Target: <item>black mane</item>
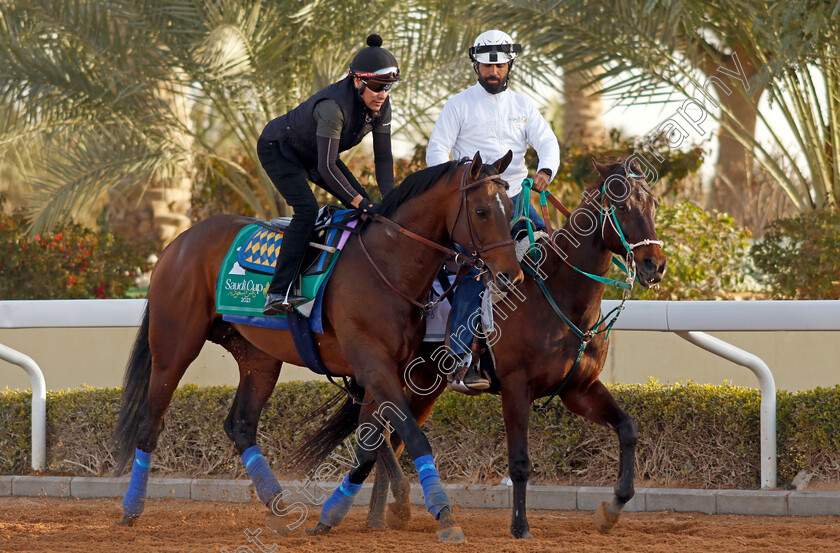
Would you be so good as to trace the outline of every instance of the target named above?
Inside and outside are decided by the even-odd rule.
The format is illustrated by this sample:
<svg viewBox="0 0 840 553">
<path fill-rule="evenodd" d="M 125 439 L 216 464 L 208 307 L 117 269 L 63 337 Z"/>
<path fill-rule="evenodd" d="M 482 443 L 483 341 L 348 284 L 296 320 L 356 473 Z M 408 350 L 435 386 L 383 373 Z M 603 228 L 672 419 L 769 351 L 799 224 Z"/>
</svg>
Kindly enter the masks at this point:
<svg viewBox="0 0 840 553">
<path fill-rule="evenodd" d="M 400 185 L 396 187 L 384 197 L 381 205 L 380 214 L 387 218 L 391 218 L 398 207 L 403 203 L 413 198 L 422 194 L 431 188 L 439 179 L 450 172 L 454 172 L 461 162 L 457 161 L 450 161 L 442 164 L 426 168 L 413 173 L 404 179 Z"/>
</svg>

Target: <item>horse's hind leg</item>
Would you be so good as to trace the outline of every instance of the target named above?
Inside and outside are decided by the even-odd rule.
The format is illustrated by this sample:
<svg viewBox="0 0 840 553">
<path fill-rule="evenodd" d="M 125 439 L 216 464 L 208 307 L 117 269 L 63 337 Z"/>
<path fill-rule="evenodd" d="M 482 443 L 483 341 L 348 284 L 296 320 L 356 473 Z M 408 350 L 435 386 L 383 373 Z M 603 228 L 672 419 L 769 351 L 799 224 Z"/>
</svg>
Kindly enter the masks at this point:
<svg viewBox="0 0 840 553">
<path fill-rule="evenodd" d="M 389 441 L 387 432 L 383 434 L 386 438 L 378 450 L 375 477 L 366 524 L 368 528 L 382 529 L 386 528 L 386 519 L 385 512 L 389 487 L 394 495 L 395 501 L 390 507 L 387 518 L 387 527 L 401 530 L 411 518 L 411 510 L 409 497 L 410 491 L 410 482 L 400 467 L 397 454 L 392 447 L 394 440 L 398 442 L 401 451 L 403 443 L 395 433 Z"/>
<path fill-rule="evenodd" d="M 163 427 L 164 415 L 180 380 L 191 363 L 198 355 L 208 335 L 211 322 L 200 313 L 192 313 L 193 321 L 183 321 L 174 327 L 170 321 L 181 321 L 184 317 L 171 312 L 172 309 L 183 309 L 183 307 L 152 305 L 150 299 L 149 346 L 151 353 L 151 365 L 144 413 L 137 433 L 135 457 L 129 487 L 123 501 L 123 518 L 120 524 L 132 525 L 144 508 L 151 456 L 157 445 L 158 439 Z"/>
<path fill-rule="evenodd" d="M 614 500 L 611 504 L 604 502 L 595 513 L 595 526 L 601 532 L 608 532 L 616 523 L 624 506 L 634 496 L 634 466 L 637 431 L 635 424 L 631 417 L 621 410 L 614 398 L 600 381 L 596 381 L 584 390 L 574 389 L 565 394 L 563 401 L 571 411 L 598 424 L 610 427 L 617 433 L 619 442 L 619 468 Z"/>
<path fill-rule="evenodd" d="M 376 405 L 371 403 L 362 407 L 359 417 L 359 424 L 356 434 L 358 446 L 350 459 L 345 459 L 335 454 L 330 457 L 334 460 L 339 462 L 350 461 L 351 470 L 339 486 L 324 503 L 317 527 L 307 530 L 308 533 L 318 535 L 327 533 L 344 519 L 353 503 L 355 496 L 361 488 L 362 484 L 372 470 L 376 462 L 377 450 L 386 444 L 383 434 L 383 422 L 375 416 Z M 365 401 L 371 401 L 369 394 Z M 329 474 L 334 474 L 335 470 L 331 470 Z M 320 467 L 318 473 L 323 472 Z"/>
<path fill-rule="evenodd" d="M 256 443 L 258 426 L 260 415 L 274 388 L 282 366 L 282 361 L 270 356 L 249 343 L 240 335 L 231 329 L 227 330 L 219 340 L 218 333 L 214 333 L 213 340 L 219 343 L 230 352 L 238 364 L 240 373 L 240 382 L 228 416 L 224 423 L 225 432 L 232 441 L 243 462 L 253 482 L 259 498 L 272 511 L 285 509 L 282 500 L 282 489 L 267 460 Z M 270 512 L 267 516 L 267 524 L 276 531 L 281 532 L 285 530 L 284 524 L 275 524 L 278 518 Z"/>
<path fill-rule="evenodd" d="M 404 394 L 399 380 L 395 375 L 373 369 L 360 374 L 368 377 L 360 380 L 368 391 L 376 400 L 379 406 L 377 413 L 380 417 L 386 417 L 405 443 L 405 447 L 417 468 L 424 494 L 427 510 L 439 521 L 438 537 L 441 542 L 462 542 L 466 540 L 462 530 L 457 526 L 451 511 L 450 501 L 442 485 L 433 459 L 431 445 L 411 412 L 410 406 Z M 355 368 L 365 366 L 365 360 L 358 358 L 351 358 L 348 352 L 348 357 Z M 366 362 L 370 368 L 375 361 L 371 359 Z M 379 367 L 388 365 L 380 362 Z"/>
</svg>

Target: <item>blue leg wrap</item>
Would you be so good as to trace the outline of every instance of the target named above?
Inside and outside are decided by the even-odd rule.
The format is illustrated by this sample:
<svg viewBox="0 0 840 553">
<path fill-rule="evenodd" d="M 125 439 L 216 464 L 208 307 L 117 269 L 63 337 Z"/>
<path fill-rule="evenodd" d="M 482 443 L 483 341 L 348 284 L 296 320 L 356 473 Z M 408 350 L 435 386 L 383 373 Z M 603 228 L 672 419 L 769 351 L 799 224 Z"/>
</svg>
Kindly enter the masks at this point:
<svg viewBox="0 0 840 553">
<path fill-rule="evenodd" d="M 326 501 L 322 509 L 319 521 L 323 524 L 330 526 L 337 526 L 346 516 L 353 503 L 355 496 L 361 488 L 363 484 L 353 484 L 349 482 L 349 473 L 339 486 Z"/>
<path fill-rule="evenodd" d="M 443 509 L 450 506 L 449 499 L 440 482 L 440 478 L 431 455 L 424 455 L 414 460 L 414 464 L 417 469 L 424 494 L 426 506 L 429 512 L 437 519 Z"/>
<path fill-rule="evenodd" d="M 260 499 L 265 505 L 269 506 L 274 497 L 282 493 L 281 486 L 272 471 L 267 460 L 262 454 L 259 446 L 255 445 L 244 451 L 241 457 L 243 463 L 251 478 Z"/>
<path fill-rule="evenodd" d="M 123 501 L 124 515 L 134 517 L 138 516 L 143 512 L 144 508 L 149 474 L 150 467 L 151 453 L 149 453 L 136 449 L 134 462 L 131 476 L 129 486 Z"/>
</svg>

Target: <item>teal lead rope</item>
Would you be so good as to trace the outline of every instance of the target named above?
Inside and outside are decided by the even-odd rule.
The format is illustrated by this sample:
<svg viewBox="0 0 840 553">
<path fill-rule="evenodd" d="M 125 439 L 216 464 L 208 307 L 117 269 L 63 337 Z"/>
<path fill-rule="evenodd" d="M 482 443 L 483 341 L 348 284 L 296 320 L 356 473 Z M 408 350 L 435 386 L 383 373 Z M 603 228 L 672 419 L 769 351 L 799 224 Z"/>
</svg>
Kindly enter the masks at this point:
<svg viewBox="0 0 840 553">
<path fill-rule="evenodd" d="M 544 280 L 525 264 L 521 264 L 523 271 L 534 279 L 540 288 L 549 304 L 557 315 L 581 341 L 581 345 L 574 363 L 569 372 L 555 391 L 545 402 L 535 408 L 539 411 L 544 411 L 555 397 L 559 395 L 566 387 L 576 372 L 588 344 L 592 338 L 598 334 L 604 333 L 607 340 L 614 325 L 623 309 L 631 291 L 636 277 L 635 270 L 632 271 L 614 255 L 613 262 L 628 275 L 627 282 L 622 282 L 586 272 L 576 267 L 570 266 L 576 271 L 594 280 L 623 289 L 622 303 L 605 314 L 586 333 L 577 327 L 561 310 L 551 295 Z M 522 194 L 514 209 L 514 215 L 511 226 L 524 219 L 528 231 L 529 245 L 529 252 L 536 256 L 539 250 L 533 247 L 535 243 L 533 226 L 528 216 L 527 205 L 533 184 L 532 179 L 525 179 L 522 185 L 527 194 Z M 610 214 L 616 230 L 628 254 L 628 261 L 632 250 L 626 240 L 613 210 Z M 540 192 L 540 205 L 547 205 L 547 192 Z M 606 324 L 602 330 L 596 330 L 601 324 Z M 538 258 L 533 260 L 538 263 Z"/>
<path fill-rule="evenodd" d="M 543 404 L 536 407 L 539 412 L 545 410 L 552 400 L 563 391 L 577 370 L 586 348 L 591 339 L 598 334 L 604 333 L 607 340 L 615 322 L 623 309 L 627 294 L 620 305 L 614 308 L 600 318 L 588 331 L 584 332 L 565 315 L 556 303 L 546 285 L 544 280 L 529 268 L 523 265 L 523 270 L 536 281 L 553 310 L 558 316 L 581 341 L 581 345 L 574 363 L 569 372 L 555 391 Z M 602 330 L 595 330 L 601 325 L 606 323 Z"/>
</svg>

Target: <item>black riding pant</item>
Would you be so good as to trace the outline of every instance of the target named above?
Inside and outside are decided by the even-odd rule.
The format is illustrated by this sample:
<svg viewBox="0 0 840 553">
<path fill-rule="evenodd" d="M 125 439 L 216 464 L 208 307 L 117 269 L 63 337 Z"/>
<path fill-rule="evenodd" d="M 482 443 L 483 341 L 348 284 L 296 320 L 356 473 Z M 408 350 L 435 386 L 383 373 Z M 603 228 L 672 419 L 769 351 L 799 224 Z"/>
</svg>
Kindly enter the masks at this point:
<svg viewBox="0 0 840 553">
<path fill-rule="evenodd" d="M 308 183 L 308 171 L 300 165 L 284 156 L 280 151 L 278 142 L 259 139 L 257 145 L 257 152 L 261 165 L 284 200 L 293 210 L 292 219 L 283 237 L 282 243 L 269 292 L 285 294 L 300 270 L 306 248 L 315 225 L 319 207 L 314 195 Z M 341 161 L 337 159 L 337 166 L 353 187 L 364 197 L 368 196 L 351 172 Z M 326 190 L 322 180 L 318 179 L 315 184 Z"/>
</svg>

